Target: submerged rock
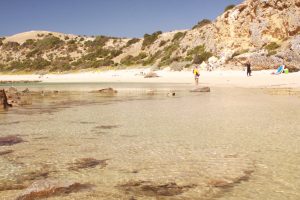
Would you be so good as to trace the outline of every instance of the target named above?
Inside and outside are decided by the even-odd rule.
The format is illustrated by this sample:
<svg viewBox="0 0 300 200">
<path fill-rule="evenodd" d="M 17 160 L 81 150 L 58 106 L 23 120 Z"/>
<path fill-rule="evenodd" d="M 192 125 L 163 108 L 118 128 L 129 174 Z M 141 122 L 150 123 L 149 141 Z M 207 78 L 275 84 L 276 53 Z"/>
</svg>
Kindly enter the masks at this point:
<svg viewBox="0 0 300 200">
<path fill-rule="evenodd" d="M 13 152 L 13 150 L 7 150 L 3 151 L 0 151 L 0 156 L 9 154 Z"/>
<path fill-rule="evenodd" d="M 23 139 L 17 136 L 7 136 L 3 137 L 0 137 L 0 146 L 9 146 L 19 143 L 24 142 Z"/>
<path fill-rule="evenodd" d="M 95 129 L 112 129 L 117 128 L 120 126 L 118 125 L 102 125 L 100 126 L 96 126 Z"/>
<path fill-rule="evenodd" d="M 132 193 L 148 196 L 175 196 L 183 193 L 192 188 L 196 187 L 196 185 L 190 185 L 180 186 L 173 182 L 171 182 L 164 184 L 157 184 L 147 181 L 133 181 L 117 186 L 117 188 L 118 188 L 125 191 L 126 192 L 134 192 Z"/>
<path fill-rule="evenodd" d="M 94 91 L 92 92 L 96 92 L 104 94 L 113 94 L 117 93 L 117 90 L 115 90 L 112 88 L 103 88 L 105 89 L 96 90 L 98 91 Z"/>
<path fill-rule="evenodd" d="M 0 182 L 0 191 L 13 190 L 18 190 L 23 189 L 29 186 L 33 181 L 47 178 L 50 172 L 46 169 L 42 170 L 41 170 L 25 172 L 21 174 L 11 177 L 8 179 L 2 182 L 1 180 Z"/>
<path fill-rule="evenodd" d="M 3 90 L 0 93 L 0 101 L 3 105 L 4 103 L 3 99 L 7 101 L 7 103 L 5 103 L 13 106 L 26 105 L 31 105 L 32 103 L 31 92 L 27 89 L 23 90 L 25 91 L 20 92 L 14 87 L 10 87 L 7 91 Z"/>
<path fill-rule="evenodd" d="M 12 107 L 12 104 L 9 103 L 8 100 L 6 93 L 4 89 L 3 89 L 1 90 L 0 91 L 0 105 L 2 105 L 4 109 L 9 108 L 7 107 Z"/>
<path fill-rule="evenodd" d="M 98 166 L 100 166 L 100 168 L 103 168 L 107 166 L 107 159 L 105 160 L 99 160 L 92 158 L 81 158 L 83 159 L 79 159 L 75 161 L 75 162 L 71 164 L 71 168 L 70 166 L 69 169 L 74 170 L 84 169 L 89 168 L 94 168 Z"/>
<path fill-rule="evenodd" d="M 53 180 L 45 179 L 47 180 L 42 180 L 34 182 L 31 186 L 24 191 L 16 200 L 32 200 L 36 199 L 45 198 L 56 196 L 73 193 L 74 192 L 78 192 L 82 190 L 87 189 L 91 187 L 91 185 L 87 184 L 83 184 L 71 181 L 67 181 Z"/>
<path fill-rule="evenodd" d="M 208 186 L 210 186 L 222 188 L 234 187 L 234 186 L 242 181 L 247 181 L 249 180 L 251 175 L 254 171 L 255 170 L 244 170 L 242 174 L 238 176 L 233 179 L 224 179 L 226 178 L 220 179 L 212 179 L 208 182 Z"/>
<path fill-rule="evenodd" d="M 210 87 L 197 87 L 197 88 L 190 90 L 190 92 L 210 92 Z"/>
</svg>

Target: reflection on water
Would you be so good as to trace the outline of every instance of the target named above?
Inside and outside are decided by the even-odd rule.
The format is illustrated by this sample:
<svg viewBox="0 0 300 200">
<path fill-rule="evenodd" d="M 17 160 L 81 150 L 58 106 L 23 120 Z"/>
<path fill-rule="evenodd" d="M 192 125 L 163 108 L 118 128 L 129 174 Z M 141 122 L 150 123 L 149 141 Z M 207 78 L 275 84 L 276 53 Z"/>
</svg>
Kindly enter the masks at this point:
<svg viewBox="0 0 300 200">
<path fill-rule="evenodd" d="M 31 85 L 29 90 L 65 90 L 54 95 L 42 96 L 34 96 L 32 106 L 16 107 L 6 111 L 0 110 L 0 137 L 14 135 L 23 138 L 23 142 L 9 146 L 0 146 L 0 199 L 14 199 L 35 181 L 47 179 L 56 179 L 94 185 L 89 189 L 49 198 L 52 199 L 216 199 L 228 199 L 232 200 L 249 199 L 300 199 L 300 103 L 298 95 L 274 95 L 259 89 L 229 89 L 213 88 L 211 93 L 201 94 L 188 93 L 188 85 L 141 85 L 129 84 L 125 85 L 117 84 L 112 87 L 119 89 L 119 93 L 111 96 L 88 92 L 99 88 L 98 84 L 41 85 Z M 176 92 L 176 97 L 167 97 L 166 92 L 173 88 Z M 155 89 L 155 93 L 150 95 L 145 91 Z M 18 88 L 26 88 L 21 84 Z"/>
</svg>

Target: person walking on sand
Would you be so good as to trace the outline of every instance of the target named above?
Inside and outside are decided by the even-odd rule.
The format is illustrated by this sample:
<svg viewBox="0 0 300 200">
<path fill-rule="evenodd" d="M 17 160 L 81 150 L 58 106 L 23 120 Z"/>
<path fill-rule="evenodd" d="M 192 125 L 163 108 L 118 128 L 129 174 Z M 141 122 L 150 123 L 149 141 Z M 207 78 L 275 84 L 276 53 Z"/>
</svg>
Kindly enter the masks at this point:
<svg viewBox="0 0 300 200">
<path fill-rule="evenodd" d="M 199 82 L 199 77 L 200 75 L 197 64 L 193 70 L 194 77 L 195 81 L 195 85 L 198 86 Z"/>
<path fill-rule="evenodd" d="M 248 62 L 244 65 L 246 65 L 247 75 L 248 76 L 252 76 L 251 73 L 252 72 L 251 69 L 251 65 L 249 61 L 246 61 Z"/>
</svg>

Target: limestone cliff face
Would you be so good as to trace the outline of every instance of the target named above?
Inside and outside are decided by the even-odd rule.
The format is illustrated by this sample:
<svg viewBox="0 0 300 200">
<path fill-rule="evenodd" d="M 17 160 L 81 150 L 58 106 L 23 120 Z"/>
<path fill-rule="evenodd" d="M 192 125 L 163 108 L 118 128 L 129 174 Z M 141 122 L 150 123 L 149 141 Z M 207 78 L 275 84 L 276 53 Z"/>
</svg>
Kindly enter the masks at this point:
<svg viewBox="0 0 300 200">
<path fill-rule="evenodd" d="M 216 49 L 228 48 L 232 49 L 239 48 L 261 48 L 265 45 L 271 42 L 279 42 L 299 34 L 300 30 L 300 0 L 247 0 L 247 1 L 226 12 L 216 20 L 215 25 L 216 32 L 215 37 L 218 48 Z"/>
<path fill-rule="evenodd" d="M 167 66 L 179 66 L 179 69 L 192 63 L 194 54 L 197 54 L 200 46 L 204 47 L 206 51 L 211 53 L 206 55 L 213 55 L 209 62 L 217 67 L 232 68 L 241 67 L 243 62 L 247 59 L 250 60 L 255 69 L 269 69 L 284 63 L 292 69 L 300 70 L 300 0 L 246 0 L 241 4 L 236 6 L 230 10 L 226 11 L 213 22 L 188 30 L 175 31 L 158 34 L 149 45 L 144 45 L 145 38 L 138 39 L 134 42 L 130 43 L 130 39 L 112 38 L 101 38 L 98 40 L 92 37 L 69 35 L 65 34 L 40 32 L 34 32 L 19 34 L 0 40 L 0 67 L 5 66 L 17 61 L 28 60 L 39 58 L 47 60 L 42 63 L 47 67 L 47 61 L 49 65 L 63 64 L 62 66 L 78 64 L 75 67 L 89 66 L 96 67 L 111 65 L 158 65 L 162 67 Z M 44 38 L 40 35 L 50 35 L 58 37 L 61 41 L 50 38 L 52 42 L 57 42 L 53 48 L 48 47 L 43 51 L 37 51 L 37 46 L 44 45 L 43 41 L 37 44 L 27 39 L 37 41 Z M 19 47 L 17 43 L 21 43 Z M 101 45 L 100 49 L 97 45 Z"/>
</svg>

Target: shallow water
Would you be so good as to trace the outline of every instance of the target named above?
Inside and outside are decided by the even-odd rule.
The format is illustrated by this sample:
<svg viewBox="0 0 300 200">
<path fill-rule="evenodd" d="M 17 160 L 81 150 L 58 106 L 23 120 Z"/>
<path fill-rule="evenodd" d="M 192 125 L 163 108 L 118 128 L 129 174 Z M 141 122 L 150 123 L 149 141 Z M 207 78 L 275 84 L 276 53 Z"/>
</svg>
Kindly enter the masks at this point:
<svg viewBox="0 0 300 200">
<path fill-rule="evenodd" d="M 246 199 L 300 199 L 300 98 L 299 93 L 276 95 L 269 89 L 213 88 L 211 93 L 188 93 L 189 85 L 149 84 L 34 84 L 30 85 L 16 85 L 20 90 L 27 87 L 31 90 L 54 90 L 65 91 L 51 96 L 33 96 L 33 105 L 13 108 L 5 111 L 0 109 L 0 136 L 19 135 L 25 142 L 10 146 L 0 146 L 0 151 L 13 150 L 10 154 L 0 155 L 0 199 L 15 199 L 24 189 L 4 189 L 3 185 L 15 185 L 19 183 L 27 186 L 35 180 L 46 178 L 39 173 L 47 172 L 50 179 L 70 180 L 95 185 L 92 189 L 61 196 L 55 196 L 48 199 L 223 199 L 237 200 Z M 176 194 L 166 195 L 157 194 L 153 189 L 147 190 L 143 187 L 131 186 L 145 181 L 157 187 L 170 183 L 175 183 L 180 186 L 190 186 L 185 190 Z M 83 158 L 93 158 L 106 161 L 108 165 L 76 170 L 71 169 L 77 160 Z M 120 92 L 111 96 L 88 92 L 107 86 L 112 86 Z M 221 180 L 227 180 L 233 182 L 228 186 L 222 186 L 212 183 Z M 170 90 L 176 91 L 176 97 L 169 97 L 165 94 Z M 21 178 L 29 174 L 35 177 L 25 181 Z M 156 91 L 154 95 L 146 94 L 149 89 Z"/>
</svg>

